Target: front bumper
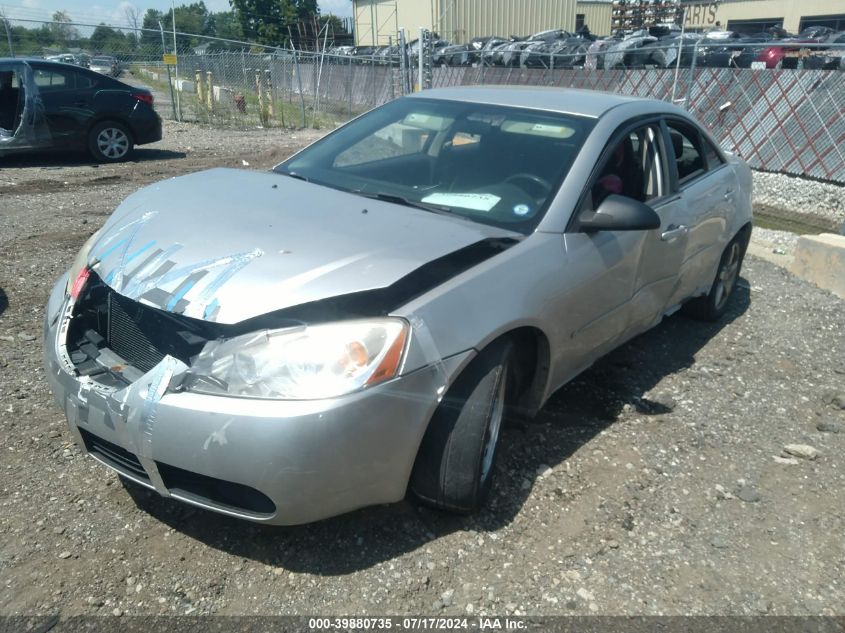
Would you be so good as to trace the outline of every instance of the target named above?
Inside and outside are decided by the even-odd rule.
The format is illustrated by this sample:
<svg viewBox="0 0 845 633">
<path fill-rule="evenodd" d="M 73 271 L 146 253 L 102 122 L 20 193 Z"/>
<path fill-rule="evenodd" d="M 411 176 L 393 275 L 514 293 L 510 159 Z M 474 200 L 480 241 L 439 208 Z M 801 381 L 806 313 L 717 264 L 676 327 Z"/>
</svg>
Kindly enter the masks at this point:
<svg viewBox="0 0 845 633">
<path fill-rule="evenodd" d="M 178 362 L 169 357 L 128 387 L 115 391 L 104 390 L 89 379 L 76 376 L 64 367 L 60 354 L 66 303 L 63 278 L 53 290 L 45 319 L 44 356 L 46 375 L 56 399 L 66 414 L 70 431 L 81 448 L 122 475 L 162 494 L 204 508 L 255 521 L 283 525 L 306 523 L 369 505 L 402 500 L 421 438 L 444 390 L 444 377 L 464 363 L 470 352 L 366 390 L 335 399 L 307 401 L 274 401 L 215 396 L 167 390 L 162 378 L 165 369 L 179 371 Z M 237 490 L 253 491 L 270 500 L 270 504 L 239 503 Z M 215 482 L 229 486 L 215 491 Z"/>
</svg>

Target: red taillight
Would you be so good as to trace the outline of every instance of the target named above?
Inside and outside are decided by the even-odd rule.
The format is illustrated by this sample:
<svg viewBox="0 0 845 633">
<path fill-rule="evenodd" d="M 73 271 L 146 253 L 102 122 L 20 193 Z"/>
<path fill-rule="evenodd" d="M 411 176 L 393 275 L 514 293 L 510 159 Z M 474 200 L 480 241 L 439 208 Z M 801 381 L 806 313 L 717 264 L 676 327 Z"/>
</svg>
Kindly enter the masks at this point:
<svg viewBox="0 0 845 633">
<path fill-rule="evenodd" d="M 132 96 L 138 100 L 152 106 L 154 102 L 154 98 L 152 94 L 148 93 L 133 93 Z"/>
<path fill-rule="evenodd" d="M 73 283 L 70 293 L 72 298 L 76 300 L 82 291 L 90 275 L 90 270 L 87 266 L 81 269 Z"/>
</svg>

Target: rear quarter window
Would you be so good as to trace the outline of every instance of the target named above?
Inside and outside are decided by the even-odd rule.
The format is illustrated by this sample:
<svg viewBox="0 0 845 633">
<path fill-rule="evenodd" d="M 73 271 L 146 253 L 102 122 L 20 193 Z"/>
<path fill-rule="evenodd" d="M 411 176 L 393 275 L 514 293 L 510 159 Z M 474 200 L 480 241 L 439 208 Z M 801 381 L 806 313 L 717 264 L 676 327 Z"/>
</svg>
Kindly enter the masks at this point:
<svg viewBox="0 0 845 633">
<path fill-rule="evenodd" d="M 35 83 L 41 92 L 46 92 L 68 90 L 73 90 L 75 87 L 75 74 L 73 71 L 41 68 L 33 68 L 33 78 Z"/>
</svg>

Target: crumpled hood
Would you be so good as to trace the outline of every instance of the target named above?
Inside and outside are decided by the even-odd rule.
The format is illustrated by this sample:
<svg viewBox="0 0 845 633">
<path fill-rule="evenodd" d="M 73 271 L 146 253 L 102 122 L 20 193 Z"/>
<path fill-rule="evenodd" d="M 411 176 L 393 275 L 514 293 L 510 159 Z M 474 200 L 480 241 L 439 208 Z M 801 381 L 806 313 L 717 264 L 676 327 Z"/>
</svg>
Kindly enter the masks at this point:
<svg viewBox="0 0 845 633">
<path fill-rule="evenodd" d="M 122 295 L 171 312 L 215 322 L 231 324 L 269 312 L 330 297 L 386 287 L 430 261 L 487 238 L 514 237 L 512 232 L 441 215 L 365 198 L 272 173 L 229 169 L 215 169 L 166 180 L 142 189 L 124 200 L 107 222 L 90 250 L 89 263 L 106 284 Z"/>
</svg>

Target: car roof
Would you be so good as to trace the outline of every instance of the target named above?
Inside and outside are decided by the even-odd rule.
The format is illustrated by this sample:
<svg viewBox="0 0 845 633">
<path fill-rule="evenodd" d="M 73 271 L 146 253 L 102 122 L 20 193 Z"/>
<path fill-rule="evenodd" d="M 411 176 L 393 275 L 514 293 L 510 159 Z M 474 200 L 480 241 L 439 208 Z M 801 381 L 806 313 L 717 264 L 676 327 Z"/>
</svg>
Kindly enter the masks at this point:
<svg viewBox="0 0 845 633">
<path fill-rule="evenodd" d="M 650 103 L 655 104 L 655 111 L 674 111 L 673 107 L 662 101 L 599 91 L 537 86 L 506 86 L 467 86 L 433 89 L 415 93 L 410 98 L 425 98 L 461 101 L 484 104 L 536 109 L 583 116 L 593 118 L 599 118 L 608 111 L 620 105 Z"/>
</svg>

